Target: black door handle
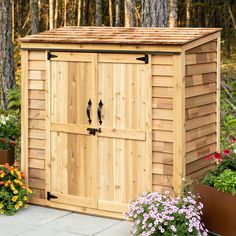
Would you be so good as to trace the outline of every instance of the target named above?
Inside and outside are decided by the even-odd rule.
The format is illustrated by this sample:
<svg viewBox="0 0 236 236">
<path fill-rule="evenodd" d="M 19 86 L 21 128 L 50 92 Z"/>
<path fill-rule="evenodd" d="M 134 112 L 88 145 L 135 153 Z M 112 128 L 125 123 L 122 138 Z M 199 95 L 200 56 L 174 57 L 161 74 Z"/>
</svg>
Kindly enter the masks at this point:
<svg viewBox="0 0 236 236">
<path fill-rule="evenodd" d="M 102 110 L 103 104 L 101 99 L 98 105 L 97 116 L 98 114 L 99 123 L 101 126 L 102 122 Z"/>
<path fill-rule="evenodd" d="M 92 120 L 91 119 L 91 115 L 92 103 L 91 99 L 89 99 L 87 109 L 87 115 L 89 124 L 91 124 Z"/>
</svg>

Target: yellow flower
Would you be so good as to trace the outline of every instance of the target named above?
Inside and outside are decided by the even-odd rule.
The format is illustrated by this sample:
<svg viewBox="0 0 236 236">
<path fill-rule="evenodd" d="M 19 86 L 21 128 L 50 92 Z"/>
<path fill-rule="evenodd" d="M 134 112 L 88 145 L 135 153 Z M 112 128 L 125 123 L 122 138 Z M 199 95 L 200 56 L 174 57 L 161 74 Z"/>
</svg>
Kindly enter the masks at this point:
<svg viewBox="0 0 236 236">
<path fill-rule="evenodd" d="M 27 192 L 31 194 L 32 194 L 32 190 L 28 188 L 27 187 Z"/>
<path fill-rule="evenodd" d="M 2 209 L 3 208 L 3 204 L 0 204 L 0 209 Z"/>
<path fill-rule="evenodd" d="M 21 207 L 17 204 L 15 206 L 16 211 L 17 210 Z"/>
<path fill-rule="evenodd" d="M 0 214 L 4 215 L 2 214 L 4 214 L 4 210 L 2 208 L 0 211 Z"/>
<path fill-rule="evenodd" d="M 13 196 L 12 199 L 13 202 L 16 202 L 18 198 L 18 196 Z"/>
<path fill-rule="evenodd" d="M 28 208 L 29 205 L 27 204 L 25 204 L 24 208 Z"/>
<path fill-rule="evenodd" d="M 16 194 L 18 193 L 18 190 L 14 190 L 13 193 Z"/>
<path fill-rule="evenodd" d="M 0 178 L 4 178 L 5 175 L 4 174 L 0 174 Z"/>
<path fill-rule="evenodd" d="M 4 184 L 6 188 L 7 187 L 10 185 L 7 183 Z"/>
<path fill-rule="evenodd" d="M 23 179 L 22 178 L 19 174 L 18 179 L 19 180 Z"/>
<path fill-rule="evenodd" d="M 16 190 L 15 187 L 10 188 L 13 190 L 11 191 L 15 191 Z"/>
<path fill-rule="evenodd" d="M 22 206 L 23 204 L 22 200 L 21 202 L 20 200 L 18 203 L 19 206 Z"/>
<path fill-rule="evenodd" d="M 28 199 L 25 195 L 23 198 L 24 201 L 27 201 Z"/>
<path fill-rule="evenodd" d="M 14 175 L 14 171 L 12 170 L 9 172 L 13 175 Z"/>
<path fill-rule="evenodd" d="M 22 186 L 24 184 L 20 181 L 19 180 L 19 185 Z"/>
<path fill-rule="evenodd" d="M 14 181 L 16 184 L 20 181 L 16 179 Z"/>
</svg>

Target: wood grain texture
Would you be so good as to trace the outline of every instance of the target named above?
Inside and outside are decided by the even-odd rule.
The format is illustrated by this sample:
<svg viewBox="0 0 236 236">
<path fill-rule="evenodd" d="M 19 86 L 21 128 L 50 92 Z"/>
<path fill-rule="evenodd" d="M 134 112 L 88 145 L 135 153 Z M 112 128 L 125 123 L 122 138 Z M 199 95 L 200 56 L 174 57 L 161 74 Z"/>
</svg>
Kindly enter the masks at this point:
<svg viewBox="0 0 236 236">
<path fill-rule="evenodd" d="M 192 41 L 214 33 L 219 31 L 219 29 L 203 28 L 172 28 L 174 29 L 166 28 L 140 28 L 138 27 L 134 28 L 98 27 L 62 27 L 64 28 L 55 29 L 52 31 L 48 31 L 35 35 L 28 36 L 20 40 L 25 43 L 58 43 L 56 42 L 63 43 L 95 43 L 102 44 L 106 43 L 113 44 L 176 44 L 182 45 L 188 43 Z M 189 33 L 191 30 L 191 34 Z"/>
</svg>

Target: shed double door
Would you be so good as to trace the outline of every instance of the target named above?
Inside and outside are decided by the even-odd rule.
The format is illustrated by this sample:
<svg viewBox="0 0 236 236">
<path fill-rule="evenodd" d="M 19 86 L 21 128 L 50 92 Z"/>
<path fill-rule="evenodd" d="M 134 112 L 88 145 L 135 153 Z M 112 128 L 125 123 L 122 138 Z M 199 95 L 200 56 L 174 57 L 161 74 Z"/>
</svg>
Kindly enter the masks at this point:
<svg viewBox="0 0 236 236">
<path fill-rule="evenodd" d="M 50 59 L 50 148 L 50 164 L 48 184 L 50 192 L 50 201 L 66 204 L 117 212 L 124 212 L 130 200 L 136 198 L 142 191 L 151 191 L 151 87 L 150 66 L 144 62 L 136 59 L 144 55 L 124 54 L 69 53 L 65 52 L 51 52 L 56 56 Z"/>
</svg>

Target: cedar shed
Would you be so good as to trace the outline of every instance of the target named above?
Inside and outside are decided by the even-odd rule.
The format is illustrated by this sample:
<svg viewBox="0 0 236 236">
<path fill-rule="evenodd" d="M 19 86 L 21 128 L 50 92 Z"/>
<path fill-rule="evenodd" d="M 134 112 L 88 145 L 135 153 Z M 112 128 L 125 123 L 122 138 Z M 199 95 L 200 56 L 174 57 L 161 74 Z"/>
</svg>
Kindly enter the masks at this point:
<svg viewBox="0 0 236 236">
<path fill-rule="evenodd" d="M 130 200 L 135 198 L 144 191 L 153 191 L 162 192 L 167 190 L 179 193 L 183 179 L 188 183 L 193 179 L 199 179 L 211 166 L 213 162 L 204 160 L 204 156 L 213 152 L 219 147 L 220 34 L 219 29 L 206 28 L 137 28 L 86 27 L 63 27 L 21 39 L 22 59 L 22 168 L 33 191 L 31 203 L 92 214 L 121 218 Z"/>
</svg>

